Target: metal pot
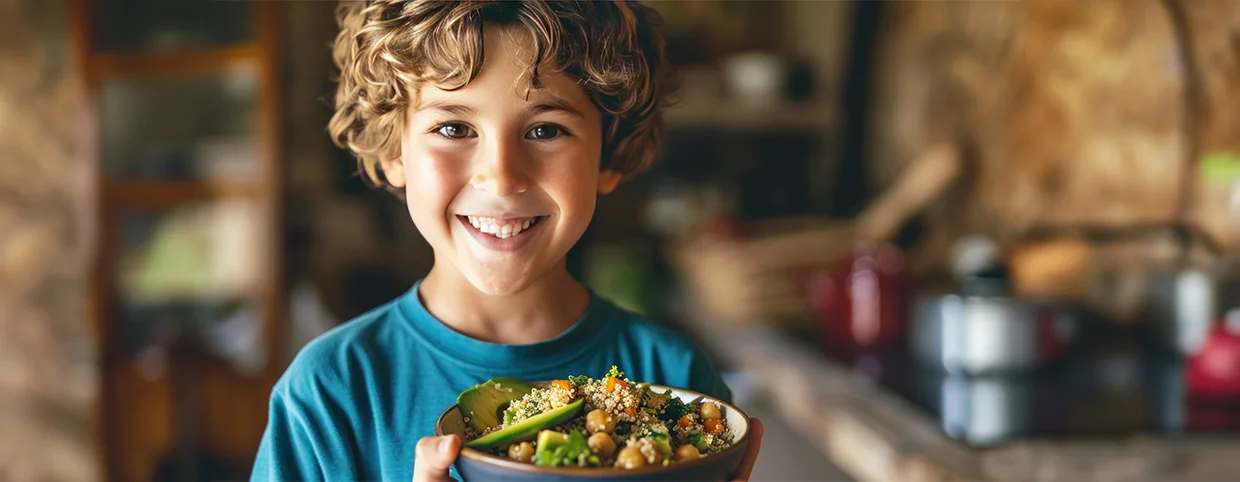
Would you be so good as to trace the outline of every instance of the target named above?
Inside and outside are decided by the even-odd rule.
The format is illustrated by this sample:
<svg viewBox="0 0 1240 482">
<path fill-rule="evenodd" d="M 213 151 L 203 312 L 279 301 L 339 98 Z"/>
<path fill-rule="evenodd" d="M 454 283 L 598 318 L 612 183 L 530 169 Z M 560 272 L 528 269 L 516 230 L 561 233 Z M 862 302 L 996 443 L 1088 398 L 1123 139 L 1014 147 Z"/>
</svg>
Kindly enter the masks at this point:
<svg viewBox="0 0 1240 482">
<path fill-rule="evenodd" d="M 1217 311 L 1216 286 L 1214 277 L 1204 269 L 1186 269 L 1155 272 L 1149 276 L 1147 297 L 1142 312 L 1147 321 L 1159 330 L 1160 339 L 1166 347 L 1183 356 L 1190 356 L 1198 352 L 1204 343 L 1210 330 L 1214 323 Z"/>
<path fill-rule="evenodd" d="M 1070 312 L 1052 307 L 1044 307 L 1009 295 L 1006 278 L 997 271 L 968 276 L 963 282 L 960 294 L 922 295 L 916 302 L 911 330 L 911 342 L 914 355 L 920 362 L 933 364 L 949 373 L 970 375 L 1028 371 L 1056 357 L 1069 340 L 1072 330 Z"/>
<path fill-rule="evenodd" d="M 927 374 L 917 377 L 915 384 L 920 401 L 933 411 L 947 434 L 972 446 L 988 446 L 1027 435 L 1034 429 L 1036 383 L 1031 378 L 1022 376 L 986 376 L 976 377 L 951 374 Z"/>
</svg>

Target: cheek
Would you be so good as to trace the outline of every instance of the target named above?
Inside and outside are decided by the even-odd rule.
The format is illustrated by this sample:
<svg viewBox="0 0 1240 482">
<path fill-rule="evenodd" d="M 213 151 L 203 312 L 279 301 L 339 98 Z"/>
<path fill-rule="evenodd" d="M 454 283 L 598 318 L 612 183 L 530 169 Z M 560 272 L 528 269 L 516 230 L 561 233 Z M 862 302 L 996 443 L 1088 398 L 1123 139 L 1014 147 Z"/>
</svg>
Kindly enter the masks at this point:
<svg viewBox="0 0 1240 482">
<path fill-rule="evenodd" d="M 561 209 L 568 208 L 574 210 L 574 215 L 579 217 L 583 216 L 587 217 L 592 213 L 596 198 L 598 178 L 598 164 L 597 160 L 583 162 L 583 157 L 579 152 L 572 155 L 557 156 L 550 158 L 544 170 L 541 182 L 543 189 L 551 196 L 556 199 Z"/>
<path fill-rule="evenodd" d="M 405 158 L 406 196 L 411 211 L 432 212 L 437 217 L 462 189 L 465 182 L 462 178 L 462 173 L 455 167 L 463 165 L 460 160 L 449 154 L 432 150 L 414 150 Z"/>
</svg>

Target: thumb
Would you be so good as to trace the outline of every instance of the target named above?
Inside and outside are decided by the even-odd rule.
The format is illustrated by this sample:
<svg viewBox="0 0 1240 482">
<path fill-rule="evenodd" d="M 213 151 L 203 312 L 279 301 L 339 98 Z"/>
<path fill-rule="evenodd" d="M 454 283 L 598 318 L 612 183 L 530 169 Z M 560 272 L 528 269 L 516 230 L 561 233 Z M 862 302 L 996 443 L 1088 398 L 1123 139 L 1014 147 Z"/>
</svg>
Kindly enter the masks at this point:
<svg viewBox="0 0 1240 482">
<path fill-rule="evenodd" d="M 448 471 L 461 449 L 461 440 L 456 434 L 437 437 L 425 437 L 420 439 L 416 447 L 416 456 L 414 464 L 413 482 L 434 482 L 450 480 Z"/>
</svg>

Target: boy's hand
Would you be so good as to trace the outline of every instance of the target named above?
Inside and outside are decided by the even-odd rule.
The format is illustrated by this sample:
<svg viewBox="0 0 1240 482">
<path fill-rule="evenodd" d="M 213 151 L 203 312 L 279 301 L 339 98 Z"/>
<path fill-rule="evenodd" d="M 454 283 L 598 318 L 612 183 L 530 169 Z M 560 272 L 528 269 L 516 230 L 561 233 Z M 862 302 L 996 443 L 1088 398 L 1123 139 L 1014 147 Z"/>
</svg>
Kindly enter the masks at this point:
<svg viewBox="0 0 1240 482">
<path fill-rule="evenodd" d="M 734 476 L 734 482 L 747 482 L 750 477 L 761 447 L 761 440 L 763 436 L 764 430 L 762 423 L 757 418 L 750 418 L 750 439 L 740 463 Z"/>
<path fill-rule="evenodd" d="M 437 437 L 423 437 L 416 446 L 416 456 L 413 473 L 413 482 L 446 482 L 454 480 L 449 476 L 449 469 L 460 452 L 462 443 L 457 434 Z"/>
</svg>

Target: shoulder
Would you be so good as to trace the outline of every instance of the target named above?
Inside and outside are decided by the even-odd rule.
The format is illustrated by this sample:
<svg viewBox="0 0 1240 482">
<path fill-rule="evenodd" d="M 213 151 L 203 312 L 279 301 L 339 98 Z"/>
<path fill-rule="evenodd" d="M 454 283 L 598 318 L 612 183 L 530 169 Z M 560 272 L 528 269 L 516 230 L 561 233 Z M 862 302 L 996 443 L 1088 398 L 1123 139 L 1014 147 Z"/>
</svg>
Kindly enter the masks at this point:
<svg viewBox="0 0 1240 482">
<path fill-rule="evenodd" d="M 655 347 L 667 354 L 680 354 L 688 356 L 698 354 L 700 350 L 683 333 L 664 324 L 658 323 L 641 315 L 612 306 L 615 323 L 619 336 Z"/>
<path fill-rule="evenodd" d="M 297 397 L 343 389 L 352 381 L 356 381 L 360 371 L 370 369 L 377 354 L 382 353 L 381 346 L 389 337 L 387 332 L 396 328 L 400 315 L 394 302 L 390 302 L 335 327 L 320 335 L 301 348 L 294 357 L 274 388 L 272 396 L 278 395 Z"/>
<path fill-rule="evenodd" d="M 620 349 L 634 355 L 637 363 L 632 368 L 640 368 L 640 378 L 668 385 L 690 389 L 726 401 L 731 401 L 731 392 L 724 382 L 710 357 L 683 333 L 665 324 L 658 323 L 638 314 L 627 311 L 613 305 L 609 308 L 614 310 L 617 343 L 622 345 Z"/>
</svg>

